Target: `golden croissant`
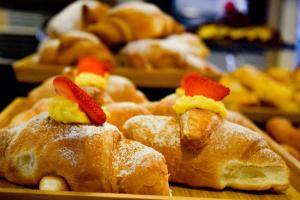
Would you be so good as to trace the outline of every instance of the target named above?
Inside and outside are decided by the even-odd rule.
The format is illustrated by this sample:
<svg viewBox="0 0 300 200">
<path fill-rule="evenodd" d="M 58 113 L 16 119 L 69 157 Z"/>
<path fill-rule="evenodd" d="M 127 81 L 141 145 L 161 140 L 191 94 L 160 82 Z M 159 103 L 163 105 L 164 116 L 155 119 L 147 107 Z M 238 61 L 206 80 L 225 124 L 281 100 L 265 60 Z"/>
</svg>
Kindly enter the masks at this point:
<svg viewBox="0 0 300 200">
<path fill-rule="evenodd" d="M 219 189 L 230 187 L 235 189 L 250 190 L 265 190 L 272 189 L 276 191 L 281 191 L 287 189 L 289 185 L 289 172 L 288 168 L 282 159 L 270 149 L 263 137 L 251 130 L 225 120 L 218 115 L 209 111 L 197 109 L 192 109 L 181 115 L 171 116 L 139 115 L 129 119 L 123 126 L 123 130 L 126 137 L 140 142 L 159 151 L 165 156 L 167 163 L 171 182 L 182 183 L 192 186 L 201 187 L 209 187 Z"/>
<path fill-rule="evenodd" d="M 114 58 L 112 54 L 109 50 L 98 38 L 93 35 L 89 33 L 78 31 L 73 30 L 66 33 L 62 35 L 58 38 L 53 39 L 50 38 L 45 40 L 39 45 L 38 50 L 38 63 L 50 64 L 73 65 L 77 63 L 80 57 L 87 56 L 92 56 L 98 58 L 98 59 L 109 63 L 114 65 Z"/>
<path fill-rule="evenodd" d="M 53 178 L 56 176 L 65 181 L 69 189 L 76 191 L 106 192 L 123 193 L 169 195 L 168 174 L 167 168 L 164 157 L 158 152 L 151 148 L 134 141 L 125 139 L 117 128 L 109 123 L 105 123 L 101 126 L 87 125 L 65 124 L 57 122 L 50 118 L 47 112 L 44 112 L 27 122 L 15 127 L 2 129 L 0 131 L 0 176 L 5 178 L 9 181 L 21 185 L 25 185 L 45 187 L 45 181 L 53 179 L 58 181 L 58 178 Z"/>
<path fill-rule="evenodd" d="M 74 30 L 82 30 L 86 26 L 92 23 L 95 23 L 103 19 L 105 14 L 109 10 L 109 6 L 105 4 L 98 1 L 92 0 L 79 0 L 70 4 L 60 12 L 51 19 L 47 25 L 46 29 L 48 36 L 53 37 L 51 38 L 59 37 L 69 31 Z"/>
<path fill-rule="evenodd" d="M 153 4 L 141 2 L 128 2 L 114 7 L 109 10 L 106 14 L 103 20 L 99 21 L 98 23 L 92 24 L 86 27 L 86 30 L 100 37 L 104 42 L 108 44 L 113 45 L 124 43 L 135 40 L 145 38 L 156 38 L 170 35 L 174 33 L 180 33 L 184 31 L 183 27 L 168 15 L 162 12 L 158 7 Z"/>
</svg>

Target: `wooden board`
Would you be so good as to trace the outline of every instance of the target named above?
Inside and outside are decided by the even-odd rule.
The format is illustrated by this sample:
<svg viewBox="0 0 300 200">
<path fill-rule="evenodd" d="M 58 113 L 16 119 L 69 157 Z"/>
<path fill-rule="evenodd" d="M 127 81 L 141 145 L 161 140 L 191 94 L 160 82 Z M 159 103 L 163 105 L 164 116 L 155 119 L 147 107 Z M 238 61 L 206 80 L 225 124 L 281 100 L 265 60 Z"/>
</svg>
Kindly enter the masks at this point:
<svg viewBox="0 0 300 200">
<path fill-rule="evenodd" d="M 216 199 L 238 199 L 261 200 L 300 200 L 300 165 L 298 161 L 294 159 L 291 155 L 282 148 L 267 135 L 264 135 L 272 148 L 284 158 L 291 171 L 291 182 L 292 186 L 282 194 L 274 194 L 269 191 L 267 192 L 244 192 L 228 189 L 221 191 L 209 189 L 192 188 L 184 186 L 171 186 L 173 197 L 170 199 L 191 199 L 193 197 L 201 200 Z M 0 198 L 15 199 L 50 199 L 57 200 L 64 199 L 62 200 L 75 199 L 99 199 L 103 200 L 114 199 L 169 199 L 169 197 L 142 195 L 121 194 L 103 193 L 75 192 L 52 192 L 42 191 L 24 188 L 20 189 L 19 186 L 15 186 L 0 180 Z M 18 97 L 0 114 L 0 123 L 3 127 L 8 125 L 10 121 L 15 115 L 31 106 L 26 98 Z M 185 198 L 190 196 L 191 198 Z"/>
<path fill-rule="evenodd" d="M 263 123 L 265 122 L 272 117 L 277 116 L 281 116 L 286 118 L 290 120 L 291 122 L 296 123 L 300 123 L 300 113 L 290 113 L 282 111 L 279 110 L 275 108 L 265 107 L 241 107 L 240 106 L 239 111 L 245 115 L 250 119 L 255 122 L 259 123 Z"/>
<path fill-rule="evenodd" d="M 166 88 L 175 88 L 180 85 L 180 81 L 182 76 L 190 70 L 171 69 L 153 70 L 135 70 L 123 67 L 123 68 L 119 67 L 114 70 L 114 74 L 125 76 L 135 83 L 134 84 L 140 87 Z M 38 83 L 50 77 L 61 73 L 66 66 L 62 65 L 45 64 L 41 64 L 34 61 L 36 56 L 37 55 L 30 55 L 26 57 L 13 63 L 13 68 L 15 72 L 18 81 L 22 82 L 33 83 Z M 210 77 L 215 79 L 218 77 Z"/>
</svg>

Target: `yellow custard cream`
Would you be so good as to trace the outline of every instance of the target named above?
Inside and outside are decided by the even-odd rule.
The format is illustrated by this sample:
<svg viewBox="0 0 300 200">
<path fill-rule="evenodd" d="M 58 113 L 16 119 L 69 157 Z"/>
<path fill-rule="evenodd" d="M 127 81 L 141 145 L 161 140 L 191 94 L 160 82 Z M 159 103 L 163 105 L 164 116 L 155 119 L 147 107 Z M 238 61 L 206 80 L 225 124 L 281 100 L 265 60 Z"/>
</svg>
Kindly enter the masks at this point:
<svg viewBox="0 0 300 200">
<path fill-rule="evenodd" d="M 175 103 L 174 107 L 173 107 L 176 113 L 181 114 L 191 109 L 196 108 L 207 110 L 217 113 L 223 117 L 224 118 L 225 118 L 227 114 L 226 109 L 223 103 L 201 95 L 189 96 L 182 95 L 181 90 L 183 89 L 177 89 L 176 93 L 178 98 Z M 179 94 L 177 94 L 178 93 L 179 91 Z"/>
<path fill-rule="evenodd" d="M 106 89 L 107 83 L 107 81 L 108 75 L 102 76 L 92 73 L 83 72 L 85 73 L 80 73 L 79 75 L 75 77 L 75 82 L 77 85 L 82 87 L 87 86 L 94 86 L 101 89 Z"/>
<path fill-rule="evenodd" d="M 78 104 L 62 96 L 56 96 L 58 97 L 54 97 L 49 106 L 49 114 L 51 118 L 57 121 L 65 123 L 73 123 L 90 124 L 90 121 L 87 116 L 83 111 L 81 111 Z"/>
</svg>

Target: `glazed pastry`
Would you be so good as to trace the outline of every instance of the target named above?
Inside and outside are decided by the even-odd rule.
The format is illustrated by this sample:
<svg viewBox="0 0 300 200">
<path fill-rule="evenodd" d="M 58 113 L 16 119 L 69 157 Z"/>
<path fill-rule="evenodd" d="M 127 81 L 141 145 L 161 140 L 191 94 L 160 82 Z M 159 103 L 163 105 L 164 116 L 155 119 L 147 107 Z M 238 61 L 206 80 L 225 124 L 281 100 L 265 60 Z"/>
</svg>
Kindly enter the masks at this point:
<svg viewBox="0 0 300 200">
<path fill-rule="evenodd" d="M 108 11 L 109 7 L 105 4 L 98 1 L 92 0 L 79 0 L 72 3 L 65 8 L 59 13 L 52 18 L 47 25 L 46 29 L 48 36 L 53 37 L 58 37 L 64 34 L 69 31 L 74 30 L 82 30 L 86 26 L 91 23 L 95 23 L 103 19 L 106 12 Z"/>
<path fill-rule="evenodd" d="M 299 112 L 300 108 L 298 104 L 293 101 L 293 90 L 289 87 L 272 79 L 259 70 L 252 66 L 242 66 L 232 73 L 232 76 L 242 83 L 244 85 L 249 88 L 263 101 L 267 102 L 272 105 L 284 111 L 289 112 Z"/>
<path fill-rule="evenodd" d="M 38 56 L 37 58 L 39 63 L 50 64 L 72 65 L 77 63 L 80 57 L 87 56 L 92 56 L 97 58 L 107 63 L 114 64 L 114 58 L 112 54 L 109 50 L 98 38 L 93 35 L 89 33 L 78 31 L 73 30 L 68 32 L 64 34 L 58 38 L 54 39 L 46 39 L 39 45 L 38 50 Z"/>
<path fill-rule="evenodd" d="M 186 34 L 174 35 L 164 39 L 145 39 L 132 42 L 126 45 L 120 52 L 118 57 L 119 63 L 125 66 L 136 69 L 163 69 L 167 68 L 190 69 L 199 70 L 201 73 L 209 75 L 215 75 L 215 76 L 220 74 L 220 70 L 207 61 L 205 58 L 208 54 L 207 48 L 201 43 L 197 37 L 189 33 L 184 33 Z"/>
<path fill-rule="evenodd" d="M 98 103 L 83 90 L 66 77 L 58 76 L 53 80 L 53 84 L 59 96 L 54 97 L 49 105 L 48 112 L 44 112 L 25 123 L 15 127 L 2 129 L 0 131 L 0 176 L 16 184 L 38 186 L 42 189 L 52 189 L 56 190 L 69 189 L 76 191 L 108 192 L 123 193 L 146 194 L 169 195 L 168 172 L 164 157 L 158 152 L 137 142 L 125 139 L 118 128 L 106 122 L 106 116 L 105 112 Z M 51 187 L 51 183 L 56 186 Z"/>
<path fill-rule="evenodd" d="M 300 151 L 300 142 L 299 144 L 300 138 L 300 130 L 296 128 L 292 125 L 290 121 L 282 117 L 274 117 L 269 120 L 268 121 L 266 127 L 267 132 L 278 142 L 281 144 L 286 144 L 291 146 L 295 148 L 299 151 Z"/>
<path fill-rule="evenodd" d="M 107 44 L 114 45 L 123 43 L 139 39 L 146 38 L 156 38 L 170 35 L 176 33 L 180 33 L 184 31 L 184 28 L 168 15 L 162 12 L 158 7 L 153 4 L 146 3 L 142 2 L 128 2 L 114 7 L 107 12 L 104 20 L 86 27 L 87 31 L 97 35 Z"/>
<path fill-rule="evenodd" d="M 182 183 L 192 186 L 201 187 L 209 187 L 219 189 L 230 187 L 235 189 L 250 190 L 265 190 L 272 189 L 276 191 L 281 191 L 287 189 L 289 185 L 289 171 L 283 160 L 269 148 L 265 140 L 259 134 L 241 126 L 234 124 L 222 119 L 217 115 L 211 112 L 198 109 L 193 109 L 177 117 L 146 115 L 136 116 L 128 120 L 124 125 L 123 129 L 126 137 L 140 142 L 155 149 L 160 152 L 165 156 L 167 163 L 171 182 Z M 190 150 L 186 148 L 194 145 L 195 141 L 186 139 L 186 135 L 192 135 L 202 146 L 197 150 Z"/>
<path fill-rule="evenodd" d="M 143 115 L 150 114 L 150 112 L 143 106 L 139 104 L 136 104 L 132 102 L 119 102 L 115 103 L 107 104 L 106 107 L 107 110 L 110 114 L 108 120 L 109 123 L 114 125 L 117 127 L 122 131 L 123 125 L 128 119 L 134 116 L 139 115 Z"/>
<path fill-rule="evenodd" d="M 77 191 L 106 192 L 169 195 L 168 176 L 167 169 L 164 158 L 161 154 L 152 149 L 134 141 L 123 139 L 121 133 L 115 126 L 105 123 L 101 126 L 65 124 L 57 122 L 50 118 L 47 111 L 35 117 L 28 122 L 15 127 L 0 130 L 1 145 L 0 148 L 0 175 L 13 183 L 24 185 L 38 185 L 40 180 L 45 176 L 52 174 L 62 177 L 67 183 L 71 190 Z"/>
<path fill-rule="evenodd" d="M 260 103 L 258 96 L 254 92 L 250 90 L 242 84 L 240 82 L 238 79 L 236 79 L 230 75 L 227 74 L 222 76 L 219 82 L 224 85 L 230 88 L 231 92 L 230 95 L 225 98 L 224 101 L 227 107 L 232 109 L 237 110 L 242 106 L 258 106 Z"/>
</svg>

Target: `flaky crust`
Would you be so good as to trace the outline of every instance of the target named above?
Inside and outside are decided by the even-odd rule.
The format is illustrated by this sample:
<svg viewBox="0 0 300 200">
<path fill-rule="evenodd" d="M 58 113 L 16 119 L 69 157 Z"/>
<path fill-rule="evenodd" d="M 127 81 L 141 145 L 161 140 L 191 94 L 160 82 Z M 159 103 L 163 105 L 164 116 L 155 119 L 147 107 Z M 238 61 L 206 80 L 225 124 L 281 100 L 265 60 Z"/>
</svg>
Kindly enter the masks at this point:
<svg viewBox="0 0 300 200">
<path fill-rule="evenodd" d="M 174 105 L 177 98 L 178 98 L 176 94 L 170 94 L 159 101 L 149 102 L 144 103 L 143 105 L 154 115 L 173 116 L 177 116 L 177 114 L 173 108 Z M 227 109 L 227 113 L 226 120 L 233 123 L 243 126 L 257 132 L 260 132 L 256 125 L 252 122 L 246 117 L 240 113 L 233 111 Z"/>
<path fill-rule="evenodd" d="M 181 139 L 183 132 L 181 125 L 183 123 L 189 123 L 189 117 L 179 117 L 144 115 L 134 117 L 128 120 L 124 125 L 123 129 L 126 137 L 136 140 L 161 152 L 166 157 L 171 182 L 182 183 L 199 187 L 210 187 L 220 189 L 227 187 L 246 190 L 263 190 L 272 189 L 279 191 L 286 189 L 289 184 L 289 171 L 283 160 L 269 148 L 265 140 L 259 134 L 241 126 L 229 122 L 218 117 L 212 118 L 210 123 L 219 124 L 207 132 L 200 133 L 200 141 L 202 145 L 200 149 L 187 149 L 183 144 Z M 193 112 L 191 118 L 210 118 L 208 111 Z M 201 130 L 208 126 L 204 119 L 197 124 L 192 122 L 193 130 Z M 277 171 L 265 180 L 264 175 L 272 172 L 273 170 Z M 261 176 L 260 173 L 266 173 Z M 280 176 L 279 179 L 274 178 Z"/>
<path fill-rule="evenodd" d="M 0 130 L 1 143 L 0 148 L 0 174 L 10 181 L 14 183 L 25 185 L 37 185 L 43 176 L 54 174 L 64 178 L 72 190 L 79 191 L 117 192 L 128 193 L 169 195 L 168 176 L 166 164 L 163 156 L 153 149 L 145 146 L 137 142 L 128 140 L 123 138 L 121 132 L 114 126 L 106 123 L 101 126 L 87 125 L 75 125 L 58 123 L 48 117 L 48 113 L 43 113 L 24 124 L 8 129 L 4 129 Z"/>
<path fill-rule="evenodd" d="M 106 12 L 108 11 L 109 7 L 105 4 L 98 1 L 92 0 L 79 0 L 72 3 L 65 8 L 51 19 L 47 25 L 46 29 L 48 36 L 53 37 L 58 37 L 71 30 L 80 30 L 89 24 L 98 22 L 98 21 L 102 20 Z"/>
<path fill-rule="evenodd" d="M 148 100 L 144 94 L 136 88 L 134 84 L 128 79 L 124 77 L 116 75 L 113 75 L 109 76 L 107 87 L 107 91 L 108 93 L 115 102 L 126 102 L 143 103 L 148 102 Z"/>
<path fill-rule="evenodd" d="M 114 125 L 120 129 L 118 130 L 122 130 L 123 126 L 124 123 L 130 118 L 137 115 L 141 115 L 150 114 L 150 112 L 145 108 L 142 105 L 131 102 L 116 102 L 118 103 L 114 103 L 108 104 L 105 106 L 109 114 L 108 122 Z"/>
<path fill-rule="evenodd" d="M 169 35 L 173 33 L 179 33 L 184 31 L 183 27 L 168 15 L 164 13 L 157 7 L 153 4 L 146 3 L 140 2 L 129 2 L 117 6 L 109 10 L 106 15 L 104 20 L 86 27 L 86 30 L 98 36 L 105 42 L 110 45 L 122 44 L 123 43 L 143 38 L 154 38 L 161 37 Z"/>
<path fill-rule="evenodd" d="M 207 48 L 200 43 L 198 38 L 194 35 L 187 33 L 182 34 L 174 35 L 167 38 L 159 39 L 144 39 L 132 42 L 127 44 L 120 52 L 118 56 L 118 60 L 121 64 L 126 66 L 130 68 L 137 69 L 149 70 L 158 69 L 175 68 L 180 69 L 193 69 L 198 71 L 204 74 L 209 76 L 216 77 L 220 75 L 220 70 L 214 66 L 206 60 Z"/>
<path fill-rule="evenodd" d="M 109 63 L 114 65 L 114 58 L 112 54 L 106 46 L 97 38 L 93 35 L 89 33 L 78 31 L 73 30 L 66 33 L 55 39 L 47 39 L 42 42 L 39 46 L 38 51 L 38 63 L 50 64 L 73 65 L 77 63 L 80 57 L 85 56 L 92 56 Z"/>
</svg>

